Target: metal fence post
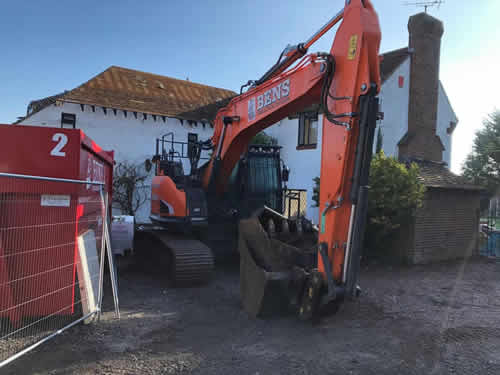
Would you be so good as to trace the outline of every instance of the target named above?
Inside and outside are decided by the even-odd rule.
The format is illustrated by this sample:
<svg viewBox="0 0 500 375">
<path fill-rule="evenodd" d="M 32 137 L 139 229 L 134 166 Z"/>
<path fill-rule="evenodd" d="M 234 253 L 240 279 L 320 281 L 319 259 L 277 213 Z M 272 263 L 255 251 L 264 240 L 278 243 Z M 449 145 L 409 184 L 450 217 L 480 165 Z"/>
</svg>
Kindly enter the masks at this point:
<svg viewBox="0 0 500 375">
<path fill-rule="evenodd" d="M 119 301 L 118 296 L 118 288 L 116 275 L 114 265 L 113 255 L 111 246 L 111 242 L 109 234 L 109 230 L 108 221 L 106 220 L 103 227 L 103 235 L 106 241 L 106 247 L 108 258 L 109 268 L 112 287 L 114 303 L 115 310 L 116 316 L 120 319 Z"/>
<path fill-rule="evenodd" d="M 102 228 L 101 241 L 100 264 L 99 284 L 98 305 L 98 320 L 100 320 L 102 309 L 103 288 L 104 276 L 105 251 L 106 245 L 105 234 L 104 236 L 105 230 L 105 223 L 107 222 L 108 210 L 108 196 L 107 191 L 103 193 L 103 187 L 101 184 L 100 189 L 100 193 L 101 201 L 103 204 L 103 217 Z"/>
</svg>

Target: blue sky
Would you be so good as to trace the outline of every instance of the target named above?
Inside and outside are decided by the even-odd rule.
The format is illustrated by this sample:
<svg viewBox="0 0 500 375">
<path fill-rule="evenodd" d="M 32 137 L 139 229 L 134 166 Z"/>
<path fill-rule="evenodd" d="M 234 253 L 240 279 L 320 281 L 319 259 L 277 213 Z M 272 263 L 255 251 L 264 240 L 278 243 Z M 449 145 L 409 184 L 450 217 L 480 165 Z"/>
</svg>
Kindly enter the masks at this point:
<svg viewBox="0 0 500 375">
<path fill-rule="evenodd" d="M 345 0 L 263 0 L 241 1 L 228 0 L 182 1 L 93 0 L 81 1 L 25 1 L 3 1 L 0 16 L 0 123 L 11 123 L 24 114 L 29 101 L 74 88 L 112 65 L 116 65 L 193 81 L 237 91 L 242 83 L 258 77 L 272 65 L 285 45 L 304 41 L 343 6 Z M 500 30 L 497 24 L 500 2 L 495 0 L 448 0 L 438 9 L 431 9 L 430 13 L 444 22 L 445 31 L 442 42 L 440 77 L 460 121 L 453 138 L 452 169 L 458 172 L 463 159 L 470 150 L 474 132 L 481 126 L 481 120 L 499 104 L 497 89 L 500 85 L 500 76 L 497 71 L 500 54 Z M 403 0 L 373 0 L 382 28 L 381 52 L 406 46 L 408 41 L 407 25 L 408 17 L 422 9 L 414 6 L 405 6 Z M 334 38 L 330 31 L 310 51 L 328 51 Z"/>
</svg>

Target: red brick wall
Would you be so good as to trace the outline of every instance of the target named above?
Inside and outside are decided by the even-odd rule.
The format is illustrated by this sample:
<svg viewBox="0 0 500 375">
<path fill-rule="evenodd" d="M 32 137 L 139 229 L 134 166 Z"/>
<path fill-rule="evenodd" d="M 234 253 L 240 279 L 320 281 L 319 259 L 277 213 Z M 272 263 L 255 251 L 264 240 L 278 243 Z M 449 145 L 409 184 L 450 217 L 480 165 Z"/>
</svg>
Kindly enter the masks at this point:
<svg viewBox="0 0 500 375">
<path fill-rule="evenodd" d="M 407 250 L 407 258 L 410 263 L 417 264 L 460 258 L 473 254 L 477 254 L 479 218 L 479 200 L 480 196 L 477 191 L 468 191 L 453 189 L 434 189 L 430 188 L 426 193 L 423 207 L 417 209 L 414 221 L 413 236 L 413 244 Z"/>
</svg>

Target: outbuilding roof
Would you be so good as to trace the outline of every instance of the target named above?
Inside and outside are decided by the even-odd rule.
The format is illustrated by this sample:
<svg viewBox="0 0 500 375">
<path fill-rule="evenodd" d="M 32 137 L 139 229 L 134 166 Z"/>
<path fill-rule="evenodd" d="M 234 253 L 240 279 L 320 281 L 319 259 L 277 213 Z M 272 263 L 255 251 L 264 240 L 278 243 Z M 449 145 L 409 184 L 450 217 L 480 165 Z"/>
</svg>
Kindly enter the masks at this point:
<svg viewBox="0 0 500 375">
<path fill-rule="evenodd" d="M 419 167 L 419 178 L 427 188 L 441 188 L 450 189 L 473 190 L 481 191 L 485 189 L 482 187 L 474 184 L 463 176 L 457 175 L 450 171 L 444 162 L 437 162 L 419 159 L 412 159 L 411 162 L 415 162 Z"/>
</svg>

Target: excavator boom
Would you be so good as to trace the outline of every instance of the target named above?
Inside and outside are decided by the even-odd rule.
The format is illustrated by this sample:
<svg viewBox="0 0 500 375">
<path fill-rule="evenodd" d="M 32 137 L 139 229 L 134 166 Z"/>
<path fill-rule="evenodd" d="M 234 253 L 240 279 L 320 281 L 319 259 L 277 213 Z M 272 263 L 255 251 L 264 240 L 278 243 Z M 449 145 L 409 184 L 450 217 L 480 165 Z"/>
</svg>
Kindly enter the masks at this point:
<svg viewBox="0 0 500 375">
<path fill-rule="evenodd" d="M 367 182 L 374 133 L 378 112 L 378 102 L 377 95 L 380 89 L 379 48 L 381 35 L 377 16 L 370 0 L 347 0 L 345 7 L 306 42 L 284 52 L 284 57 L 246 92 L 236 97 L 217 114 L 212 142 L 215 150 L 203 176 L 203 184 L 206 190 L 223 193 L 232 170 L 254 135 L 287 116 L 309 105 L 320 103 L 323 113 L 321 148 L 320 209 L 319 225 L 318 268 L 327 282 L 332 296 L 336 293 L 351 295 L 355 293 L 361 245 L 366 217 Z M 330 53 L 303 54 L 315 41 L 341 20 Z"/>
</svg>

